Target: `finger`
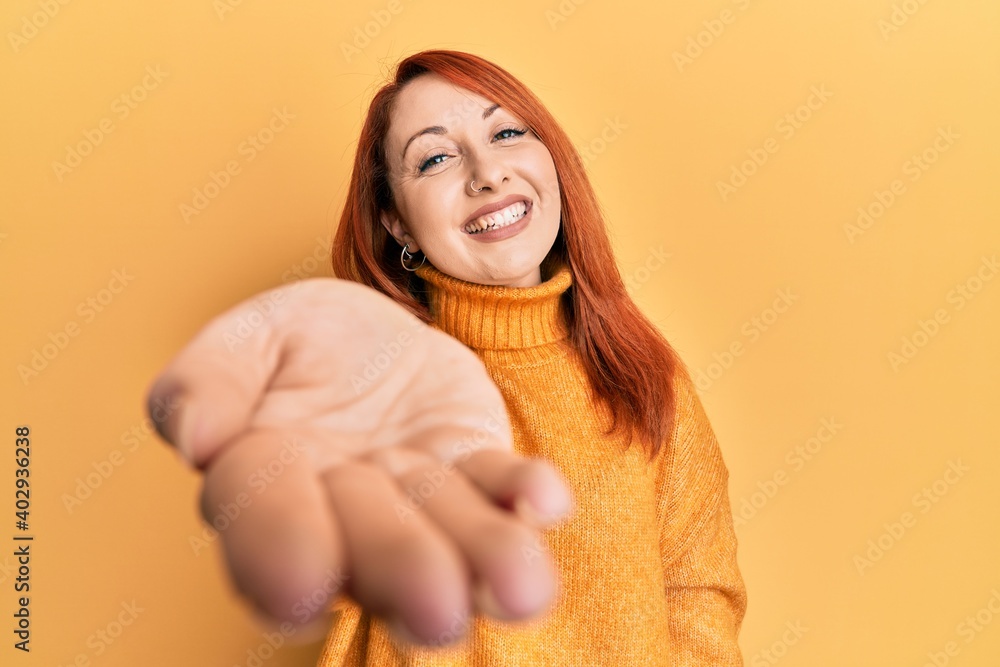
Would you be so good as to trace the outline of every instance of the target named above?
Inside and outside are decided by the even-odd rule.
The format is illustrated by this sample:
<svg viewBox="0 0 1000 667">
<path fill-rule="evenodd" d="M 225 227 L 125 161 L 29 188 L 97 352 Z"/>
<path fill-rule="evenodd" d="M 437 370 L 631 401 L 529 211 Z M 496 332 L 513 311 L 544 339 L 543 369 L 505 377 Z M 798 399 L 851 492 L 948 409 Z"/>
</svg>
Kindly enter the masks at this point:
<svg viewBox="0 0 1000 667">
<path fill-rule="evenodd" d="M 411 418 L 407 431 L 385 429 L 375 437 L 377 452 L 392 452 L 410 449 L 426 453 L 441 462 L 451 462 L 473 479 L 481 489 L 501 506 L 514 510 L 531 525 L 541 528 L 553 525 L 567 518 L 573 511 L 572 495 L 567 482 L 549 462 L 539 458 L 526 459 L 513 451 L 509 422 L 498 389 L 490 383 L 464 384 L 461 378 L 472 376 L 455 372 L 456 380 L 427 390 L 428 394 L 435 396 L 434 409 L 425 409 Z M 388 446 L 384 441 L 390 434 L 396 438 L 395 447 Z M 390 466 L 394 457 L 389 455 L 384 463 Z"/>
<path fill-rule="evenodd" d="M 258 400 L 274 373 L 281 355 L 283 342 L 273 325 L 273 318 L 263 314 L 272 315 L 288 303 L 288 288 L 279 288 L 243 302 L 211 320 L 171 361 L 155 380 L 148 393 L 147 409 L 160 434 L 178 449 L 187 460 L 197 467 L 204 467 L 225 441 L 243 431 Z M 169 405 L 171 410 L 155 409 L 160 405 Z"/>
<path fill-rule="evenodd" d="M 449 462 L 440 462 L 422 453 L 400 449 L 374 452 L 368 458 L 395 476 L 406 497 L 403 516 L 418 516 L 422 511 L 451 539 L 469 563 L 475 580 L 473 593 L 479 609 L 497 618 L 509 620 L 531 618 L 547 609 L 556 594 L 557 575 L 549 557 L 525 558 L 525 552 L 536 553 L 539 535 L 514 515 L 499 507 Z"/>
<path fill-rule="evenodd" d="M 564 521 L 573 515 L 575 507 L 569 484 L 550 462 L 540 458 L 525 457 L 514 452 L 488 448 L 473 452 L 467 451 L 441 462 L 440 469 L 444 470 L 446 465 L 452 465 L 460 471 L 498 506 L 514 512 L 529 525 L 536 528 L 548 528 Z M 378 450 L 365 455 L 361 459 L 375 462 L 395 477 L 420 461 L 408 455 L 409 448 L 398 447 Z"/>
<path fill-rule="evenodd" d="M 213 319 L 175 356 L 153 384 L 147 396 L 147 409 L 162 436 L 176 447 L 195 467 L 205 467 L 230 439 L 247 429 L 255 417 L 264 392 L 288 386 L 327 386 L 326 401 L 358 398 L 349 378 L 361 374 L 365 360 L 370 358 L 387 331 L 406 330 L 416 318 L 386 297 L 369 288 L 344 280 L 315 278 L 280 287 L 247 300 Z M 283 415 L 280 392 L 265 408 Z M 282 379 L 287 366 L 289 378 Z M 171 409 L 156 409 L 165 404 Z"/>
<path fill-rule="evenodd" d="M 468 571 L 460 555 L 436 526 L 425 518 L 410 511 L 406 517 L 399 512 L 405 508 L 405 500 L 394 480 L 383 471 L 372 465 L 358 461 L 334 467 L 323 472 L 323 479 L 343 533 L 351 575 L 351 595 L 365 608 L 385 617 L 391 626 L 402 626 L 400 637 L 418 643 L 437 643 L 449 633 L 456 619 L 466 619 L 469 614 Z"/>
<path fill-rule="evenodd" d="M 487 496 L 500 506 L 515 511 L 520 518 L 534 528 L 548 528 L 567 519 L 572 515 L 574 508 L 571 490 L 566 480 L 549 461 L 538 458 L 527 458 L 512 452 L 485 449 L 454 460 L 455 466 Z"/>
<path fill-rule="evenodd" d="M 325 491 L 313 469 L 309 448 L 315 444 L 294 434 L 257 430 L 239 438 L 234 447 L 224 450 L 207 470 L 202 498 L 202 513 L 219 531 L 228 568 L 234 584 L 264 615 L 278 622 L 290 621 L 301 626 L 323 615 L 346 580 L 345 555 L 335 518 L 330 511 Z"/>
</svg>

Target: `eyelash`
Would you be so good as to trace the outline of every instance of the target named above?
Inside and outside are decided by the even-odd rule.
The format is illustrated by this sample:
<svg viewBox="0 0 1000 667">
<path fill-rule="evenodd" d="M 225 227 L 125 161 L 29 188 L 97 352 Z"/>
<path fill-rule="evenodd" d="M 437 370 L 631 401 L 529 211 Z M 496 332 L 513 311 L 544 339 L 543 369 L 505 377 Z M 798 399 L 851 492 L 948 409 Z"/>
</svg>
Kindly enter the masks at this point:
<svg viewBox="0 0 1000 667">
<path fill-rule="evenodd" d="M 499 130 L 493 138 L 505 132 L 509 132 L 513 133 L 513 137 L 504 137 L 508 139 L 525 135 L 527 133 L 527 129 L 510 127 Z M 432 162 L 435 158 L 447 156 L 443 153 L 439 153 L 429 157 L 418 169 L 422 173 L 432 166 L 437 164 L 441 164 L 441 162 Z"/>
</svg>

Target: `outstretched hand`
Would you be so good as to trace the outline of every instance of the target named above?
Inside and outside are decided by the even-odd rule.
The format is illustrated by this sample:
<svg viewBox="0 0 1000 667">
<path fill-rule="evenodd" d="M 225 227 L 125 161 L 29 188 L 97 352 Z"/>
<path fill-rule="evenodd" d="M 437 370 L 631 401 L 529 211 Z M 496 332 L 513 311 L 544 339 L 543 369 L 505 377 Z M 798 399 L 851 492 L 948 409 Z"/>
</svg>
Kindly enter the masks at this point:
<svg viewBox="0 0 1000 667">
<path fill-rule="evenodd" d="M 515 454 L 502 397 L 477 356 L 458 341 L 430 327 L 384 295 L 352 281 L 316 278 L 275 289 L 242 303 L 212 320 L 176 355 L 151 386 L 147 403 L 178 406 L 156 424 L 162 436 L 205 475 L 200 507 L 205 519 L 219 526 L 227 566 L 235 586 L 265 617 L 302 626 L 321 619 L 337 591 L 344 591 L 362 607 L 392 623 L 401 638 L 419 644 L 436 644 L 451 631 L 454 618 L 477 610 L 500 619 L 527 619 L 549 609 L 557 591 L 557 573 L 547 553 L 538 551 L 539 531 L 570 514 L 572 501 L 567 483 L 549 463 Z M 327 604 L 315 604 L 317 590 L 331 594 Z"/>
</svg>

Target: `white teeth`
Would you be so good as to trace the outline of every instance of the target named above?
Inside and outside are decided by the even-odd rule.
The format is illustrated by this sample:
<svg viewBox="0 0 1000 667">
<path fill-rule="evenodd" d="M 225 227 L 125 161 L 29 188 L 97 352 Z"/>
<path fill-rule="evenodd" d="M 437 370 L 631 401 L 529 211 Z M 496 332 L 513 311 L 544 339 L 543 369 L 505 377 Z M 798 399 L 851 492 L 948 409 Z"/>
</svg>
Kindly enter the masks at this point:
<svg viewBox="0 0 1000 667">
<path fill-rule="evenodd" d="M 494 228 L 506 226 L 518 220 L 526 214 L 527 206 L 525 201 L 517 202 L 506 208 L 488 215 L 482 216 L 465 227 L 466 233 L 478 233 L 490 227 Z"/>
</svg>

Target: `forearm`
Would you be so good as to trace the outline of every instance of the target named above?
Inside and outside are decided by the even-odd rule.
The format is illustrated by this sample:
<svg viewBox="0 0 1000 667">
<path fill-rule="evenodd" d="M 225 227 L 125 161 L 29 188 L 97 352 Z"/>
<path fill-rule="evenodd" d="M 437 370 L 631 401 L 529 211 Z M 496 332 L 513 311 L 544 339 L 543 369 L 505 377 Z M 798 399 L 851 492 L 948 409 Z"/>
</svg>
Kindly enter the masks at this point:
<svg viewBox="0 0 1000 667">
<path fill-rule="evenodd" d="M 670 634 L 672 641 L 672 666 L 742 667 L 743 661 L 738 644 L 738 634 L 747 606 L 746 589 L 736 561 L 737 546 L 728 494 L 724 489 L 711 514 L 681 552 L 664 569 Z"/>
</svg>

